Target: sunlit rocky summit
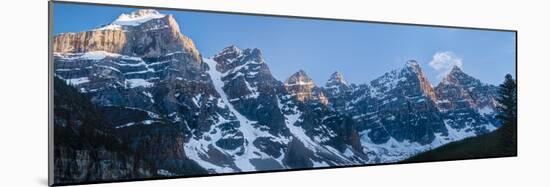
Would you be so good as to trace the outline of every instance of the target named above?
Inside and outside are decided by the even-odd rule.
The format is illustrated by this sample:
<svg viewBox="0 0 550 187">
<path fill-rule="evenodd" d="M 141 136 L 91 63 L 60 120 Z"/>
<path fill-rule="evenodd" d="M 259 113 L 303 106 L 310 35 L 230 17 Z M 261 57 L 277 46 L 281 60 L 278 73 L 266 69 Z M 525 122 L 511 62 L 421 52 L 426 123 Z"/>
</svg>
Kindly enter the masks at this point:
<svg viewBox="0 0 550 187">
<path fill-rule="evenodd" d="M 412 60 L 403 63 L 401 68 L 389 70 L 370 82 L 350 85 L 344 78 L 345 72 L 334 72 L 325 83 L 316 83 L 306 74 L 307 70 L 298 70 L 284 81 L 275 79 L 268 66 L 277 62 L 266 62 L 260 49 L 241 49 L 236 46 L 228 46 L 212 57 L 203 57 L 190 38 L 186 36 L 172 15 L 165 15 L 153 10 L 138 10 L 121 16 L 112 22 L 92 30 L 75 33 L 62 33 L 54 37 L 54 68 L 56 80 L 55 97 L 55 123 L 56 139 L 70 139 L 81 146 L 61 145 L 55 147 L 56 182 L 75 182 L 94 179 L 105 180 L 162 176 L 189 176 L 210 173 L 220 173 L 371 164 L 397 162 L 417 154 L 451 142 L 493 131 L 501 125 L 494 119 L 496 87 L 486 84 L 455 67 L 435 88 L 430 84 L 418 62 Z M 104 137 L 101 142 L 85 142 L 76 136 L 84 130 L 95 137 Z M 60 101 L 74 98 L 74 105 Z M 83 129 L 81 124 L 92 124 Z"/>
</svg>

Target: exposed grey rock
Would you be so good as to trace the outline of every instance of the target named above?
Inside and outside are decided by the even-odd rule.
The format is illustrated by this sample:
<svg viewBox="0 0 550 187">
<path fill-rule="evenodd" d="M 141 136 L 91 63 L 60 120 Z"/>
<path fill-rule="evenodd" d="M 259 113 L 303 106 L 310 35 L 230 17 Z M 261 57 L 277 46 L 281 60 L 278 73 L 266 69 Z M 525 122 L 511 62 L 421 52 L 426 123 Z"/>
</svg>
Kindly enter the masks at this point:
<svg viewBox="0 0 550 187">
<path fill-rule="evenodd" d="M 63 53 L 83 53 L 93 51 L 103 51 L 131 56 L 152 57 L 164 55 L 169 53 L 185 51 L 190 54 L 195 61 L 200 61 L 200 55 L 192 40 L 185 35 L 181 34 L 179 25 L 175 20 L 172 15 L 161 15 L 161 17 L 144 22 L 138 25 L 123 25 L 113 28 L 101 28 L 93 30 L 76 33 L 65 33 L 54 36 L 53 47 L 54 52 Z M 140 14 L 139 11 L 130 14 Z"/>
<path fill-rule="evenodd" d="M 367 135 L 372 142 L 377 143 L 382 143 L 386 142 L 391 138 L 401 141 L 417 142 L 421 144 L 429 144 L 435 139 L 435 133 L 447 133 L 443 120 L 435 104 L 435 94 L 417 62 L 409 60 L 403 68 L 397 69 L 387 73 L 376 79 L 371 81 L 369 85 L 362 85 L 355 88 L 353 97 L 347 105 L 350 113 L 359 125 L 359 131 L 368 131 Z"/>
<path fill-rule="evenodd" d="M 434 90 L 417 61 L 408 61 L 401 68 L 390 71 L 366 84 L 349 84 L 340 72 L 333 73 L 323 87 L 317 86 L 302 69 L 282 82 L 274 78 L 259 49 L 241 49 L 235 46 L 226 47 L 211 58 L 203 58 L 190 39 L 180 32 L 179 26 L 171 15 L 163 15 L 154 10 L 139 10 L 122 16 L 111 23 L 91 31 L 61 34 L 54 38 L 54 74 L 83 95 L 82 102 L 89 102 L 90 107 L 74 109 L 78 117 L 66 117 L 61 104 L 56 110 L 55 127 L 62 132 L 77 131 L 91 121 L 102 120 L 96 130 L 113 138 L 113 142 L 125 142 L 129 147 L 123 152 L 105 146 L 90 152 L 93 142 L 81 147 L 59 146 L 56 164 L 62 169 L 55 174 L 64 177 L 61 181 L 103 180 L 173 175 L 180 176 L 214 173 L 369 164 L 394 162 L 450 142 L 491 131 L 498 125 L 494 117 L 496 86 L 484 84 L 455 67 Z M 83 120 L 79 117 L 98 112 L 103 115 L 92 120 Z M 105 171 L 113 167 L 117 171 Z"/>
<path fill-rule="evenodd" d="M 435 89 L 438 97 L 438 106 L 443 114 L 445 115 L 446 123 L 456 129 L 469 133 L 481 134 L 486 133 L 500 125 L 494 119 L 496 103 L 495 99 L 497 87 L 481 83 L 482 82 L 464 73 L 459 67 L 455 66 L 451 71 L 441 82 Z"/>
</svg>

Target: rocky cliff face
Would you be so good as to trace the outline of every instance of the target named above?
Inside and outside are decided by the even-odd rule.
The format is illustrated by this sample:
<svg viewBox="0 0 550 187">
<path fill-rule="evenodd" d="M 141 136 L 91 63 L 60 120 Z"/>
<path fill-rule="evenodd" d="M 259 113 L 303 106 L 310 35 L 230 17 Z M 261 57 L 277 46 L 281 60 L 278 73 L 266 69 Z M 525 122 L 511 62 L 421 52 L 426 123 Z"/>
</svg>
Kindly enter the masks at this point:
<svg viewBox="0 0 550 187">
<path fill-rule="evenodd" d="M 61 53 L 84 53 L 94 51 L 103 51 L 131 56 L 148 57 L 154 57 L 164 55 L 169 53 L 185 51 L 190 54 L 196 61 L 200 61 L 200 55 L 192 40 L 180 32 L 180 28 L 172 15 L 164 15 L 152 10 L 139 10 L 127 16 L 122 15 L 116 20 L 110 24 L 93 30 L 75 33 L 65 33 L 54 37 L 53 46 L 54 52 Z"/>
<path fill-rule="evenodd" d="M 329 96 L 329 106 L 342 113 L 351 116 L 357 125 L 357 129 L 361 137 L 361 144 L 366 152 L 374 162 L 388 162 L 405 158 L 413 154 L 439 146 L 445 143 L 488 132 L 494 129 L 496 124 L 492 108 L 473 107 L 479 103 L 485 103 L 495 97 L 490 90 L 490 86 L 481 84 L 478 79 L 474 79 L 457 69 L 453 70 L 434 90 L 428 81 L 418 63 L 414 61 L 407 61 L 403 67 L 389 72 L 372 81 L 368 84 L 353 85 L 345 86 L 341 80 L 342 75 L 333 75 L 324 89 Z M 477 95 L 480 101 L 476 101 L 471 95 Z M 470 95 L 468 89 L 477 91 Z"/>
<path fill-rule="evenodd" d="M 258 49 L 246 49 L 242 50 L 235 46 L 228 46 L 212 58 L 217 63 L 216 68 L 223 74 L 221 78 L 224 84 L 223 89 L 227 94 L 229 101 L 234 107 L 250 120 L 257 121 L 257 125 L 270 129 L 270 132 L 274 134 L 288 134 L 288 132 L 284 127 L 284 119 L 277 106 L 277 95 L 282 92 L 282 83 L 274 78 L 271 73 L 268 66 L 264 61 L 261 51 Z"/>
<path fill-rule="evenodd" d="M 299 101 L 286 90 L 283 84 L 275 79 L 271 74 L 267 65 L 264 61 L 259 49 L 240 49 L 234 45 L 226 48 L 211 58 L 204 60 L 209 67 L 208 73 L 216 90 L 222 99 L 220 107 L 229 109 L 229 114 L 216 123 L 223 123 L 232 122 L 235 126 L 235 131 L 226 131 L 228 125 L 215 125 L 211 132 L 207 133 L 212 135 L 205 135 L 192 138 L 186 147 L 186 153 L 194 152 L 196 159 L 212 172 L 235 171 L 249 171 L 291 168 L 300 168 L 308 166 L 325 166 L 345 164 L 359 164 L 358 160 L 351 159 L 355 155 L 344 156 L 343 151 L 350 146 L 348 142 L 359 142 L 356 135 L 354 140 L 351 133 L 339 135 L 335 133 L 343 121 L 321 122 L 320 116 L 327 115 L 328 108 L 317 100 L 309 100 Z M 312 112 L 316 106 L 325 107 L 316 114 Z M 228 144 L 211 144 L 219 141 L 228 142 Z M 222 132 L 221 136 L 217 136 L 218 132 Z M 324 134 L 331 132 L 331 136 Z M 318 142 L 313 141 L 316 137 Z M 208 159 L 215 157 L 219 159 Z"/>
<path fill-rule="evenodd" d="M 153 166 L 150 177 L 160 172 L 164 175 L 194 175 L 206 172 L 203 168 L 189 158 L 183 148 L 193 133 L 203 133 L 211 128 L 212 123 L 207 123 L 213 114 L 228 112 L 217 107 L 218 98 L 211 81 L 205 71 L 207 67 L 193 45 L 192 41 L 179 32 L 179 27 L 171 15 L 159 15 L 157 11 L 136 11 L 127 19 L 121 19 L 123 15 L 113 23 L 95 30 L 72 34 L 60 34 L 54 41 L 55 54 L 54 59 L 55 75 L 87 96 L 107 114 L 102 118 L 110 121 L 108 128 L 114 128 L 113 135 L 125 142 L 129 142 L 131 152 Z M 75 181 L 88 179 L 73 177 Z M 93 173 L 85 168 L 80 168 L 85 172 Z M 67 178 L 57 181 L 70 182 Z M 121 32 L 124 36 L 112 35 Z M 71 162 L 82 162 L 77 158 Z M 75 154 L 70 149 L 66 153 Z M 119 175 L 112 178 L 125 178 Z M 157 14 L 147 16 L 143 14 Z M 91 176 L 90 180 L 96 180 Z"/>
<path fill-rule="evenodd" d="M 340 72 L 337 71 L 332 74 L 331 75 L 329 79 L 326 83 L 325 85 L 325 89 L 326 91 L 332 93 L 329 95 L 337 95 L 349 89 L 349 86 L 344 77 Z"/>
<path fill-rule="evenodd" d="M 328 104 L 328 101 L 323 92 L 320 88 L 316 86 L 312 79 L 302 70 L 300 70 L 289 77 L 284 83 L 285 88 L 287 91 L 289 93 L 299 101 L 305 102 L 306 101 L 317 101 L 323 104 Z"/>
<path fill-rule="evenodd" d="M 61 34 L 54 39 L 55 63 L 56 75 L 63 78 L 73 85 L 78 85 L 81 91 L 93 93 L 93 100 L 104 105 L 120 105 L 143 108 L 153 110 L 155 103 L 152 95 L 160 89 L 153 89 L 154 85 L 160 84 L 174 89 L 175 84 L 165 84 L 171 82 L 181 82 L 185 80 L 196 81 L 188 84 L 202 84 L 209 81 L 204 72 L 205 65 L 201 64 L 202 60 L 192 41 L 181 33 L 178 25 L 171 15 L 164 15 L 152 10 L 139 10 L 128 15 L 122 15 L 116 20 L 110 24 L 95 30 L 76 33 Z M 172 96 L 168 96 L 167 101 L 176 101 Z"/>
<path fill-rule="evenodd" d="M 106 51 L 116 53 L 121 53 L 127 41 L 126 39 L 126 35 L 123 30 L 94 30 L 90 31 L 75 33 L 65 33 L 54 37 L 54 44 L 53 48 L 54 52 L 59 52 L 61 53 L 65 52 L 80 53 L 91 51 Z"/>
<path fill-rule="evenodd" d="M 388 72 L 366 84 L 348 84 L 340 72 L 333 73 L 324 86 L 316 86 L 304 71 L 298 71 L 282 82 L 273 77 L 260 49 L 242 49 L 231 45 L 209 58 L 202 58 L 191 40 L 180 32 L 179 26 L 171 15 L 165 15 L 153 10 L 138 10 L 131 13 L 120 15 L 115 21 L 90 31 L 61 34 L 54 38 L 54 63 L 56 94 L 67 89 L 56 87 L 65 84 L 77 94 L 80 107 L 71 105 L 72 97 L 56 96 L 55 106 L 56 160 L 56 181 L 60 183 L 88 180 L 102 180 L 164 176 L 186 176 L 202 174 L 350 165 L 396 162 L 426 150 L 467 137 L 489 132 L 498 126 L 494 117 L 494 99 L 496 87 L 484 84 L 456 68 L 434 89 L 426 78 L 419 64 L 410 60 L 400 68 Z M 76 136 L 84 132 L 90 136 L 84 138 Z M 93 127 L 88 124 L 102 124 Z"/>
<path fill-rule="evenodd" d="M 323 88 L 324 92 L 327 96 L 329 103 L 328 101 L 329 106 L 337 111 L 341 112 L 345 112 L 347 109 L 347 103 L 351 98 L 353 91 L 356 85 L 349 85 L 344 78 L 344 77 L 340 72 L 336 71 L 330 77 Z"/>
<path fill-rule="evenodd" d="M 349 104 L 355 119 L 359 122 L 362 129 L 366 130 L 368 139 L 375 143 L 388 142 L 392 137 L 399 141 L 406 141 L 417 142 L 421 144 L 429 144 L 435 139 L 435 133 L 446 133 L 445 126 L 440 116 L 438 116 L 438 110 L 434 102 L 435 93 L 424 76 L 419 66 L 416 62 L 410 61 L 402 68 L 389 72 L 374 80 L 368 86 L 361 86 L 356 90 L 360 94 L 355 94 L 355 98 Z"/>
<path fill-rule="evenodd" d="M 496 105 L 495 98 L 497 89 L 495 86 L 487 85 L 463 72 L 460 68 L 455 66 L 451 71 L 441 82 L 435 89 L 438 97 L 438 106 L 442 112 L 446 117 L 446 123 L 454 128 L 459 129 L 462 133 L 476 135 L 486 133 L 495 128 L 498 124 L 494 119 L 494 113 Z"/>
<path fill-rule="evenodd" d="M 496 86 L 489 85 L 483 83 L 479 80 L 463 72 L 461 68 L 455 66 L 447 76 L 443 79 L 439 85 L 435 88 L 440 100 L 444 100 L 448 97 L 459 96 L 466 99 L 467 104 L 472 107 L 481 109 L 487 107 L 491 109 L 495 109 L 496 103 L 494 99 L 497 94 L 497 90 Z M 450 89 L 457 89 L 461 93 L 454 94 L 450 94 L 445 92 L 445 88 Z M 445 109 L 449 109 L 453 106 L 441 106 Z"/>
<path fill-rule="evenodd" d="M 142 159 L 139 154 L 129 149 L 121 139 L 115 135 L 110 127 L 110 123 L 95 106 L 91 103 L 87 97 L 79 93 L 75 88 L 68 86 L 61 80 L 56 78 L 54 84 L 55 117 L 54 128 L 54 183 L 74 183 L 86 180 L 100 181 L 139 178 L 147 178 L 157 176 L 154 170 L 152 164 Z"/>
</svg>

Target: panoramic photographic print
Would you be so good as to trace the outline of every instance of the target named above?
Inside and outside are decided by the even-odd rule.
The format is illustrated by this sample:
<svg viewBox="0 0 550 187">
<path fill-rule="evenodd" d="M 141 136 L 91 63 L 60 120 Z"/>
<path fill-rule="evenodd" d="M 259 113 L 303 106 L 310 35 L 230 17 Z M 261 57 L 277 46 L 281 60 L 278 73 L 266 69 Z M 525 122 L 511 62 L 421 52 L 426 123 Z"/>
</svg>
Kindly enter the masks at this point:
<svg viewBox="0 0 550 187">
<path fill-rule="evenodd" d="M 516 31 L 369 22 L 200 11 L 59 2 L 52 2 L 50 6 L 51 51 L 50 88 L 52 113 L 50 126 L 53 132 L 50 163 L 51 183 L 55 185 L 218 175 L 225 174 L 358 166 L 513 156 L 517 156 Z"/>
</svg>

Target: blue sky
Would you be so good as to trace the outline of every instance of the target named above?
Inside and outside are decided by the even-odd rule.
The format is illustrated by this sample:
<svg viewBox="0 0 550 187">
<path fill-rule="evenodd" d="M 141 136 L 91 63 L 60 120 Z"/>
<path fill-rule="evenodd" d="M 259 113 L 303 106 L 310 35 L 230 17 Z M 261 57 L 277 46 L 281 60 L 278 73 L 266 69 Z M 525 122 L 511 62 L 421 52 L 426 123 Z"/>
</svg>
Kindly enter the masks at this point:
<svg viewBox="0 0 550 187">
<path fill-rule="evenodd" d="M 387 24 L 350 22 L 273 17 L 178 11 L 160 11 L 161 13 L 174 15 L 180 26 L 183 33 L 193 39 L 202 55 L 206 57 L 212 56 L 226 46 L 235 45 L 241 48 L 258 48 L 262 50 L 265 59 L 275 77 L 283 81 L 293 73 L 301 69 L 305 70 L 318 85 L 323 85 L 331 74 L 336 70 L 342 72 L 347 81 L 353 83 L 366 83 L 391 70 L 403 66 L 407 60 L 412 59 L 418 61 L 432 83 L 436 85 L 453 64 L 460 64 L 465 72 L 487 83 L 496 84 L 501 83 L 506 72 L 515 75 L 515 34 L 511 32 L 444 28 Z M 131 8 L 56 3 L 54 7 L 54 33 L 75 32 L 93 29 L 117 19 L 118 15 L 136 10 Z"/>
</svg>

